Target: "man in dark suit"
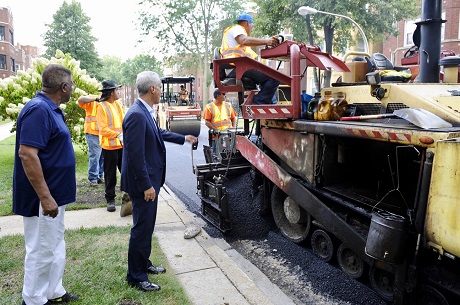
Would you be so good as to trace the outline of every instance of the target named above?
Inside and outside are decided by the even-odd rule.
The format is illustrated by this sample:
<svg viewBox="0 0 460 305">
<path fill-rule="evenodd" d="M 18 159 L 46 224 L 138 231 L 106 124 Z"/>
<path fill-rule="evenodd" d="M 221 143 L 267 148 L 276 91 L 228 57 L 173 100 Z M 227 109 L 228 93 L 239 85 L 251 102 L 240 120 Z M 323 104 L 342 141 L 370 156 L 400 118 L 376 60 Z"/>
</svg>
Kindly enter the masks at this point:
<svg viewBox="0 0 460 305">
<path fill-rule="evenodd" d="M 132 200 L 133 208 L 133 226 L 131 230 L 128 253 L 128 263 L 127 280 L 130 285 L 144 291 L 152 291 L 159 290 L 160 286 L 149 281 L 147 273 L 156 274 L 166 272 L 165 268 L 153 266 L 149 259 L 151 252 L 151 242 L 156 219 L 158 198 L 158 193 L 165 180 L 166 162 L 166 152 L 164 141 L 180 144 L 187 142 L 196 143 L 198 139 L 191 135 L 183 135 L 163 130 L 158 127 L 155 120 L 155 109 L 160 100 L 161 94 L 161 81 L 157 72 L 145 71 L 138 74 L 136 81 L 139 97 L 127 112 L 122 124 L 124 141 L 121 178 L 121 189 L 129 194 Z"/>
</svg>

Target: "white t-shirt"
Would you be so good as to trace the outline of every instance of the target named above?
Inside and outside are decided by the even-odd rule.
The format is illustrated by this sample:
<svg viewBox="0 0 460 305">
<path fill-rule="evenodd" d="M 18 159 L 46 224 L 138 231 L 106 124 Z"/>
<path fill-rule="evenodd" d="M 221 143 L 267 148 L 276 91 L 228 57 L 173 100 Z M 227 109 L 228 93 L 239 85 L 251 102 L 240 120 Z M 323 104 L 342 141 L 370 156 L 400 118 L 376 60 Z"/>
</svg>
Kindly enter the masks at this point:
<svg viewBox="0 0 460 305">
<path fill-rule="evenodd" d="M 226 34 L 225 40 L 230 48 L 239 46 L 238 45 L 238 42 L 236 41 L 236 37 L 243 34 L 243 35 L 247 36 L 247 34 L 245 30 L 242 26 L 233 26 Z"/>
</svg>

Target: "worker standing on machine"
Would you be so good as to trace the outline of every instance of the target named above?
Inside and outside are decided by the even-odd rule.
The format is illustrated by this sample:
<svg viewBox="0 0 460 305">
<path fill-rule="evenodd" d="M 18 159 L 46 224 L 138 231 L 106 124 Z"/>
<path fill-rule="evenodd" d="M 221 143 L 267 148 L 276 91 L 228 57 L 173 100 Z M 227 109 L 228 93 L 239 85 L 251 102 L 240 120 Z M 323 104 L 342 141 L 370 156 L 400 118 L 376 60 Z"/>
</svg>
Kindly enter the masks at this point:
<svg viewBox="0 0 460 305">
<path fill-rule="evenodd" d="M 226 102 L 225 93 L 222 93 L 219 89 L 215 89 L 213 96 L 214 96 L 214 101 L 206 105 L 203 116 L 206 125 L 209 129 L 209 139 L 210 145 L 214 154 L 216 153 L 216 147 L 215 143 L 216 137 L 215 133 L 225 130 L 231 127 L 235 127 L 236 125 L 237 116 L 236 112 L 230 103 Z"/>
</svg>

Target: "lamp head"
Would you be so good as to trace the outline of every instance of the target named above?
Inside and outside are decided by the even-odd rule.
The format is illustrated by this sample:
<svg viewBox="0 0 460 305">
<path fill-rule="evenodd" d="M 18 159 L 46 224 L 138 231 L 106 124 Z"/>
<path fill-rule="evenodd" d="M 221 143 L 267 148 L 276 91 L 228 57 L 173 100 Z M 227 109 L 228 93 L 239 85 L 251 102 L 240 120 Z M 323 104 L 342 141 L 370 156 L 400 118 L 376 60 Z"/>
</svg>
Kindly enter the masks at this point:
<svg viewBox="0 0 460 305">
<path fill-rule="evenodd" d="M 316 14 L 318 11 L 315 9 L 308 6 L 302 6 L 298 9 L 298 13 L 302 16 L 305 16 L 309 14 Z"/>
</svg>

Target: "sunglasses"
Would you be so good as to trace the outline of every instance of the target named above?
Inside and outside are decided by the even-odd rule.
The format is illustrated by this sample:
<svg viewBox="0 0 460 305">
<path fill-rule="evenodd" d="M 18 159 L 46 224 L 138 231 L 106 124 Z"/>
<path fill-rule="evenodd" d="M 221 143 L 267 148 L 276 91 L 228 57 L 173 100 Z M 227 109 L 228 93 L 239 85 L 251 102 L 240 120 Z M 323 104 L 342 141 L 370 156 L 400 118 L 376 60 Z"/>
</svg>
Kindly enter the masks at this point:
<svg viewBox="0 0 460 305">
<path fill-rule="evenodd" d="M 221 93 L 221 95 L 225 96 L 226 94 L 225 93 Z"/>
</svg>

